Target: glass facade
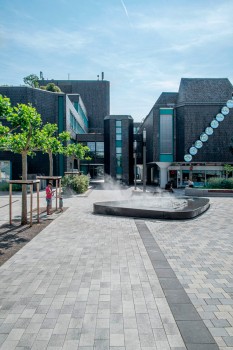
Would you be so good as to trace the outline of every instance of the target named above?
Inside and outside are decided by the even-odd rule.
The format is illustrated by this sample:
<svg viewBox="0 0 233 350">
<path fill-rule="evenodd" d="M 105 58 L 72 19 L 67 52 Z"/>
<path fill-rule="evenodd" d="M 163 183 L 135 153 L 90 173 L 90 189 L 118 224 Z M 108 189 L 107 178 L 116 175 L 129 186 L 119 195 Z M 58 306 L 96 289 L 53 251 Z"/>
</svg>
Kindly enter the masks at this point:
<svg viewBox="0 0 233 350">
<path fill-rule="evenodd" d="M 91 155 L 90 156 L 94 157 L 92 158 L 96 158 L 103 159 L 104 157 L 104 142 L 86 142 L 86 145 L 89 147 Z"/>
<path fill-rule="evenodd" d="M 162 115 L 160 119 L 160 153 L 165 154 L 172 154 L 173 152 L 173 116 L 171 115 Z"/>
<path fill-rule="evenodd" d="M 104 142 L 96 142 L 96 157 L 99 158 L 104 158 Z"/>
<path fill-rule="evenodd" d="M 117 179 L 121 180 L 122 178 L 123 169 L 122 168 L 122 123 L 120 120 L 116 120 L 116 135 L 115 139 L 116 155 L 116 179 Z"/>
<path fill-rule="evenodd" d="M 173 120 L 173 109 L 171 108 L 160 108 L 160 113 L 159 124 L 160 122 L 159 131 L 159 150 L 160 156 L 159 158 L 160 162 L 169 162 L 173 161 L 174 151 L 174 139 L 173 141 L 174 135 L 173 137 L 174 133 L 173 127 L 174 129 Z"/>
<path fill-rule="evenodd" d="M 88 121 L 87 117 L 82 108 L 78 102 L 74 102 L 74 106 L 76 110 L 80 116 L 86 128 L 88 128 L 89 127 L 88 122 Z"/>
<path fill-rule="evenodd" d="M 77 120 L 72 113 L 71 111 L 70 114 L 70 128 L 77 134 L 84 134 L 86 133 L 78 122 Z"/>
<path fill-rule="evenodd" d="M 11 174 L 11 165 L 10 161 L 0 161 L 0 182 L 6 181 L 10 180 Z"/>
</svg>

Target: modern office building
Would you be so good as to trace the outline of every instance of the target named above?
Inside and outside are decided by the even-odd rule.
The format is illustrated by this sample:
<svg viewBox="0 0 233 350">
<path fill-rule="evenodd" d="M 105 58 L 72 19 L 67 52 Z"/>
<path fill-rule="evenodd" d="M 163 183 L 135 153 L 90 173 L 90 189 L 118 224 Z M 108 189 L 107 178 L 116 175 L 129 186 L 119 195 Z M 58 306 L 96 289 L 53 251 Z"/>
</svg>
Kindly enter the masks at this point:
<svg viewBox="0 0 233 350">
<path fill-rule="evenodd" d="M 43 123 L 54 123 L 58 125 L 58 132 L 67 131 L 71 133 L 72 142 L 82 142 L 86 145 L 92 137 L 92 133 L 99 133 L 100 137 L 102 143 L 96 145 L 103 150 L 103 139 L 104 117 L 110 112 L 109 87 L 109 82 L 105 81 L 62 81 L 61 87 L 67 92 L 54 93 L 40 89 L 22 86 L 18 87 L 10 87 L 0 86 L 0 94 L 10 98 L 12 105 L 19 103 L 32 104 L 41 115 Z M 10 152 L 0 152 L 1 177 L 17 179 L 21 176 L 22 171 L 21 166 L 21 156 Z M 48 175 L 49 167 L 48 157 L 38 152 L 35 158 L 28 157 L 28 174 L 43 174 Z M 63 175 L 65 171 L 70 171 L 72 166 L 69 158 L 60 155 L 54 157 L 54 175 Z M 90 163 L 90 168 L 96 170 L 95 164 L 98 158 L 98 153 Z M 103 151 L 99 156 L 102 169 L 98 174 L 102 173 L 103 178 Z M 81 140 L 77 139 L 77 135 L 87 135 Z M 85 98 L 86 104 L 84 103 L 81 94 L 77 92 L 80 91 Z M 42 82 L 47 84 L 47 80 Z"/>
<path fill-rule="evenodd" d="M 145 127 L 147 135 L 147 152 L 146 156 L 147 168 L 147 181 L 152 184 L 158 184 L 163 188 L 168 180 L 172 180 L 175 187 L 180 187 L 185 185 L 190 176 L 196 185 L 202 185 L 211 177 L 220 176 L 224 176 L 223 166 L 227 163 L 229 164 L 233 163 L 233 155 L 230 150 L 230 143 L 233 136 L 233 108 L 232 93 L 233 89 L 232 85 L 228 79 L 185 79 L 181 79 L 179 92 L 163 92 L 160 96 L 140 127 L 140 133 Z"/>
<path fill-rule="evenodd" d="M 103 133 L 104 125 L 104 117 L 110 114 L 110 81 L 103 80 L 104 76 L 102 72 L 102 80 L 41 80 L 39 85 L 46 85 L 49 83 L 53 83 L 59 87 L 64 94 L 79 94 L 86 108 L 87 113 L 87 117 L 89 121 L 88 132 L 91 133 Z"/>
<path fill-rule="evenodd" d="M 163 92 L 158 99 L 147 116 L 142 123 L 133 123 L 132 117 L 127 115 L 110 115 L 110 83 L 104 80 L 90 81 L 60 80 L 41 80 L 41 86 L 52 82 L 59 86 L 62 92 L 57 93 L 26 87 L 0 87 L 0 93 L 10 98 L 13 105 L 20 103 L 31 103 L 41 115 L 44 123 L 49 122 L 58 124 L 59 132 L 66 130 L 71 132 L 72 142 L 80 142 L 90 148 L 91 161 L 81 161 L 81 169 L 85 174 L 89 173 L 92 178 L 104 178 L 104 174 L 127 184 L 131 184 L 136 176 L 138 180 L 142 179 L 143 169 L 142 135 L 144 128 L 146 132 L 146 155 L 147 183 L 164 187 L 167 181 L 173 181 L 174 187 L 181 187 L 186 185 L 188 178 L 192 178 L 196 185 L 202 185 L 207 182 L 210 177 L 225 176 L 224 164 L 233 164 L 233 155 L 230 149 L 230 145 L 233 134 L 233 103 L 232 96 L 233 86 L 227 78 L 213 79 L 182 78 L 178 92 Z M 21 175 L 21 159 L 19 155 L 15 155 L 8 152 L 0 152 L 0 180 L 9 177 L 16 179 Z M 32 174 L 48 174 L 49 164 L 47 155 L 39 154 L 32 160 L 29 156 L 28 172 Z M 54 160 L 54 175 L 63 175 L 65 171 L 71 170 L 71 163 L 69 159 L 62 156 L 56 156 Z M 133 146 L 137 140 L 137 172 L 134 171 Z"/>
</svg>

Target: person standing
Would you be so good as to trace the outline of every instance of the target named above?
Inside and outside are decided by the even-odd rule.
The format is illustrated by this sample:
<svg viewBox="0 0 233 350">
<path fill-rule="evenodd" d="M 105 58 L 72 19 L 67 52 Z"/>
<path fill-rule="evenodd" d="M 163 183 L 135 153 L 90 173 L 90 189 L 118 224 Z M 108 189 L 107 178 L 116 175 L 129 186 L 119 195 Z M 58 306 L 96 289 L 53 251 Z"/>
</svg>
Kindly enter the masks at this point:
<svg viewBox="0 0 233 350">
<path fill-rule="evenodd" d="M 188 182 L 188 187 L 189 187 L 193 188 L 194 186 L 194 185 L 193 181 L 189 179 Z"/>
<path fill-rule="evenodd" d="M 49 182 L 46 188 L 46 194 L 47 210 L 47 215 L 51 215 L 52 201 L 52 197 L 54 193 L 54 191 L 52 189 L 52 182 Z"/>
</svg>

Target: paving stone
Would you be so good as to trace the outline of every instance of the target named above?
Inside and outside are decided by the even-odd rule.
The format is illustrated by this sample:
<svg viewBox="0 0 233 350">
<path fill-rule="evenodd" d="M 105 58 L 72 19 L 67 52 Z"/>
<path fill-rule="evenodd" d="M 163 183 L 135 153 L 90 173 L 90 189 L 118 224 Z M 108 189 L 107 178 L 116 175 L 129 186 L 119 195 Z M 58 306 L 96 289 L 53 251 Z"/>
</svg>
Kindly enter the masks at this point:
<svg viewBox="0 0 233 350">
<path fill-rule="evenodd" d="M 184 304 L 191 305 L 184 289 L 192 291 L 196 298 L 196 305 L 203 306 L 202 312 L 211 312 L 216 321 L 228 320 L 222 326 L 230 328 L 233 317 L 231 304 L 225 301 L 230 298 L 232 279 L 230 274 L 221 273 L 232 268 L 231 245 L 228 228 L 233 220 L 227 216 L 229 224 L 224 226 L 221 216 L 225 217 L 226 209 L 230 202 L 215 202 L 219 206 L 216 216 L 207 214 L 189 222 L 153 222 L 137 220 L 137 225 L 132 218 L 93 216 L 92 211 L 93 202 L 112 198 L 115 191 L 93 190 L 90 197 L 84 198 L 75 197 L 66 199 L 69 209 L 54 221 L 34 239 L 0 268 L 0 306 L 4 300 L 3 308 L 0 311 L 0 334 L 3 344 L 12 330 L 19 336 L 16 329 L 25 331 L 18 342 L 17 347 L 54 348 L 89 350 L 109 348 L 116 350 L 153 350 L 149 348 L 181 350 L 178 341 L 180 334 L 169 306 L 175 305 L 177 316 Z M 216 232 L 222 232 L 220 237 L 211 230 L 213 217 Z M 220 300 L 219 305 L 206 300 L 216 299 Z M 131 197 L 131 190 L 125 189 L 126 196 Z M 216 311 L 212 307 L 216 305 L 221 308 Z M 216 328 L 222 327 L 216 322 Z M 141 237 L 138 230 L 141 226 Z M 8 346 L 16 346 L 14 342 Z M 170 335 L 170 346 L 168 341 Z"/>
</svg>

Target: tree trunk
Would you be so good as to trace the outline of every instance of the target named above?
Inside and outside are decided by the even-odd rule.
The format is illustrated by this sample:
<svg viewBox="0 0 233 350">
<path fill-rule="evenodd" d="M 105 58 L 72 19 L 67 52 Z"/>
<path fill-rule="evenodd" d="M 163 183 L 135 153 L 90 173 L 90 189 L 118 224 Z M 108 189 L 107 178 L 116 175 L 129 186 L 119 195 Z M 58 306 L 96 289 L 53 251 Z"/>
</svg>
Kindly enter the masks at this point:
<svg viewBox="0 0 233 350">
<path fill-rule="evenodd" d="M 22 207 L 21 224 L 23 225 L 27 224 L 27 185 L 22 185 Z M 22 152 L 22 180 L 27 180 L 27 152 Z"/>
<path fill-rule="evenodd" d="M 72 173 L 74 170 L 74 157 L 72 157 Z"/>
<path fill-rule="evenodd" d="M 78 157 L 77 161 L 78 165 L 78 170 L 80 173 L 80 159 Z"/>
<path fill-rule="evenodd" d="M 49 176 L 53 176 L 53 155 L 50 151 L 48 154 L 49 154 L 49 165 L 50 163 L 49 168 Z"/>
</svg>

